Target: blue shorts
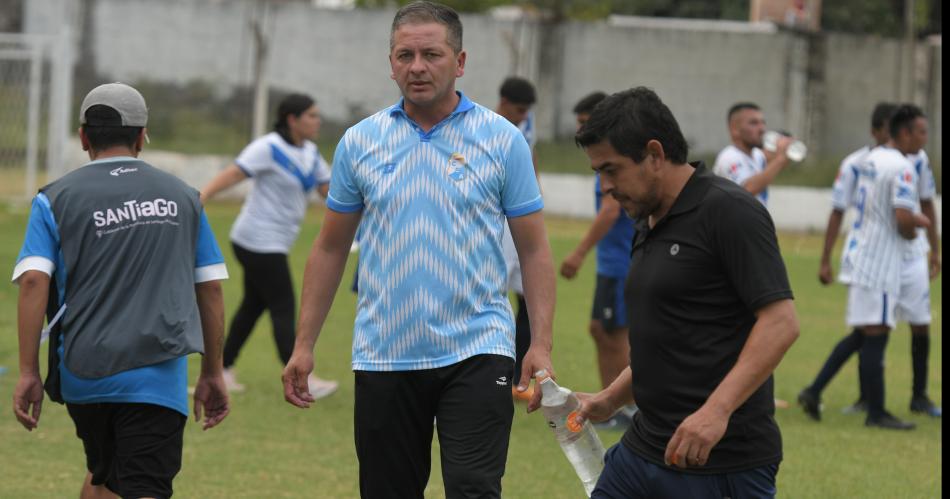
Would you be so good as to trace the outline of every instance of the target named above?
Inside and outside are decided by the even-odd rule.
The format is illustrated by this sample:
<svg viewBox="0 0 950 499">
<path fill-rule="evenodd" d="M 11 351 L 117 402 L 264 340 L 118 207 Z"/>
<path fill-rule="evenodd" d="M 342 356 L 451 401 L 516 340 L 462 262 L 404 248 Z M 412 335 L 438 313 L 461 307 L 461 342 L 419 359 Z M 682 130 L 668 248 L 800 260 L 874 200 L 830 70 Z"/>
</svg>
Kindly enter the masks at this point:
<svg viewBox="0 0 950 499">
<path fill-rule="evenodd" d="M 678 498 L 705 499 L 747 499 L 774 498 L 776 494 L 776 477 L 778 469 L 777 463 L 739 472 L 705 475 L 685 473 L 656 465 L 642 458 L 630 450 L 621 442 L 607 450 L 605 457 L 605 467 L 592 494 L 591 499 Z"/>
<path fill-rule="evenodd" d="M 596 284 L 593 307 L 591 318 L 601 322 L 604 329 L 609 332 L 614 330 L 627 328 L 627 319 L 624 295 L 624 278 L 615 277 L 599 274 L 596 277 Z"/>
</svg>

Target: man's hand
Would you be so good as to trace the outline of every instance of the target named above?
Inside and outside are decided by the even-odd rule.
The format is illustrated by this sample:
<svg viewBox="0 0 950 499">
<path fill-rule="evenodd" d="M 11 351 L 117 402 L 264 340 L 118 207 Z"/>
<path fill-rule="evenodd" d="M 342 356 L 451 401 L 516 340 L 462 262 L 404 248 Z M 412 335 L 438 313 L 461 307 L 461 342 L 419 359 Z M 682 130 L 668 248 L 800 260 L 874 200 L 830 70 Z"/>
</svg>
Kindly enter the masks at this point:
<svg viewBox="0 0 950 499">
<path fill-rule="evenodd" d="M 230 409 L 227 389 L 222 375 L 220 373 L 213 375 L 200 374 L 196 383 L 194 395 L 194 414 L 196 422 L 201 421 L 203 414 L 204 418 L 202 429 L 207 430 L 219 424 L 229 413 Z"/>
<path fill-rule="evenodd" d="M 931 280 L 936 278 L 939 274 L 941 270 L 941 258 L 940 253 L 936 252 L 931 252 L 929 263 L 929 276 Z"/>
<path fill-rule="evenodd" d="M 282 374 L 282 380 L 284 391 L 284 397 L 287 402 L 300 408 L 308 408 L 314 399 L 309 390 L 308 379 L 314 368 L 313 353 L 295 349 Z"/>
<path fill-rule="evenodd" d="M 605 389 L 595 394 L 576 392 L 575 394 L 581 403 L 581 405 L 577 412 L 577 416 L 576 421 L 581 424 L 588 419 L 594 423 L 605 421 L 614 415 L 620 407 L 620 406 L 612 402 Z"/>
<path fill-rule="evenodd" d="M 726 431 L 730 415 L 704 405 L 697 411 L 685 419 L 679 426 L 668 444 L 664 457 L 666 464 L 684 468 L 705 466 L 712 449 L 721 439 Z"/>
<path fill-rule="evenodd" d="M 819 281 L 824 285 L 830 285 L 833 281 L 833 271 L 830 262 L 823 261 L 820 265 L 819 274 L 818 273 Z"/>
<path fill-rule="evenodd" d="M 24 428 L 30 431 L 38 427 L 44 394 L 42 381 L 38 373 L 32 373 L 28 374 L 21 374 L 14 391 L 13 400 L 13 409 L 16 418 Z"/>
<path fill-rule="evenodd" d="M 519 384 L 517 388 L 518 391 L 525 391 L 528 387 L 535 373 L 541 370 L 546 370 L 551 377 L 555 379 L 555 373 L 551 364 L 550 354 L 550 350 L 539 346 L 531 345 L 522 360 L 522 370 Z M 527 406 L 527 412 L 531 413 L 540 407 L 541 395 L 541 390 L 539 384 L 535 381 L 535 389 L 532 397 Z"/>
<path fill-rule="evenodd" d="M 576 251 L 574 251 L 565 258 L 560 268 L 560 272 L 561 276 L 567 279 L 573 279 L 583 264 L 584 256 Z"/>
</svg>

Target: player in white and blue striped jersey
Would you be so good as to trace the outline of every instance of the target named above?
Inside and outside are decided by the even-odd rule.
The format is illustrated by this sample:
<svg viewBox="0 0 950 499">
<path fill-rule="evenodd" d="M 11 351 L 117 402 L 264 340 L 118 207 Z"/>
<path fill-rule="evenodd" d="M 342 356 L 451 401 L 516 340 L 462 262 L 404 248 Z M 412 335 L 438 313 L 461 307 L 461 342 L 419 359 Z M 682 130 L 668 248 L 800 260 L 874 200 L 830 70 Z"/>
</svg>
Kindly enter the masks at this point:
<svg viewBox="0 0 950 499">
<path fill-rule="evenodd" d="M 916 228 L 930 225 L 929 219 L 917 212 L 918 201 L 917 174 L 905 155 L 918 152 L 926 141 L 926 120 L 919 109 L 911 105 L 901 105 L 890 119 L 890 139 L 887 144 L 873 148 L 863 161 L 855 164 L 857 181 L 852 202 L 859 212 L 843 249 L 839 281 L 849 285 L 847 324 L 861 330 L 859 377 L 867 399 L 867 425 L 893 429 L 909 429 L 915 426 L 898 419 L 884 409 L 883 355 L 889 332 L 896 324 L 895 313 L 900 295 L 904 255 L 916 235 Z"/>
<path fill-rule="evenodd" d="M 921 148 L 918 153 L 907 155 L 917 175 L 917 189 L 920 202 L 915 211 L 924 213 L 932 223 L 926 230 L 919 228 L 917 237 L 906 249 L 902 263 L 900 293 L 897 298 L 896 318 L 909 322 L 911 333 L 911 345 L 913 373 L 912 396 L 910 406 L 912 412 L 924 413 L 939 418 L 943 410 L 932 402 L 926 394 L 930 340 L 929 334 L 931 318 L 929 292 L 929 280 L 936 276 L 940 268 L 939 251 L 932 251 L 929 264 L 927 254 L 931 246 L 938 248 L 935 225 L 936 217 L 933 202 L 936 193 L 933 175 L 925 152 Z M 838 235 L 845 210 L 851 205 L 856 191 L 858 166 L 870 153 L 871 147 L 865 146 L 851 154 L 842 162 L 833 187 L 832 202 L 833 207 L 827 227 L 818 280 L 827 285 L 833 281 L 830 254 Z M 811 417 L 820 419 L 820 397 L 823 390 L 850 356 L 859 350 L 863 338 L 860 329 L 856 328 L 837 343 L 814 380 L 799 396 L 799 401 Z M 871 133 L 878 145 L 886 143 L 889 137 L 888 118 L 897 106 L 887 103 L 879 103 L 872 112 Z M 860 386 L 859 400 L 843 410 L 847 413 L 866 411 L 865 387 Z"/>
<path fill-rule="evenodd" d="M 550 358 L 554 289 L 553 267 L 541 213 L 542 203 L 528 145 L 519 130 L 501 116 L 475 103 L 455 89 L 455 80 L 463 75 L 466 55 L 462 48 L 462 27 L 457 12 L 443 5 L 422 1 L 402 6 L 393 20 L 390 47 L 391 74 L 404 98 L 347 130 L 336 149 L 325 218 L 306 265 L 295 351 L 284 372 L 284 394 L 289 403 L 306 408 L 312 400 L 305 381 L 313 368 L 313 347 L 331 305 L 357 226 L 361 232 L 357 315 L 354 328 L 352 366 L 355 372 L 354 428 L 362 497 L 423 497 L 430 470 L 433 419 L 437 421 L 446 497 L 500 497 L 513 411 L 511 392 L 515 349 L 512 313 L 506 294 L 506 273 L 501 244 L 504 225 L 510 226 L 522 266 L 524 288 L 532 326 L 531 345 L 524 358 L 519 389 L 525 391 L 535 371 L 552 368 Z M 527 410 L 539 407 L 540 391 L 536 390 Z"/>
</svg>

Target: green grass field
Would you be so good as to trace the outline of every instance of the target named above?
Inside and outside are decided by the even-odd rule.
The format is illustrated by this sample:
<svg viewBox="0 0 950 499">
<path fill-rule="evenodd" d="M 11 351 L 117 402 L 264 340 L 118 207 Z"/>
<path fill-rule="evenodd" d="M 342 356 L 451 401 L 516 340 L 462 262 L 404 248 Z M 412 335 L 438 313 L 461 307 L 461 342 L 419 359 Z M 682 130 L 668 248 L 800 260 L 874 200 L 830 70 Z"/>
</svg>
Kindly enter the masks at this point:
<svg viewBox="0 0 950 499">
<path fill-rule="evenodd" d="M 339 292 L 315 352 L 319 376 L 341 380 L 341 390 L 304 411 L 284 403 L 279 380 L 280 369 L 267 318 L 263 318 L 236 365 L 247 392 L 233 396 L 231 415 L 219 427 L 204 433 L 192 422 L 186 431 L 183 469 L 175 481 L 176 497 L 193 498 L 358 498 L 356 458 L 352 441 L 353 378 L 349 366 L 355 298 L 344 285 Z M 942 421 L 909 414 L 910 378 L 909 338 L 906 324 L 894 332 L 887 357 L 887 405 L 897 416 L 917 422 L 919 428 L 907 433 L 865 429 L 862 416 L 842 415 L 839 410 L 852 402 L 857 395 L 856 361 L 852 359 L 826 391 L 824 421 L 811 422 L 797 406 L 776 411 L 783 434 L 785 455 L 778 477 L 779 496 L 791 498 L 938 498 L 942 492 Z M 16 286 L 0 285 L 0 365 L 8 369 L 0 378 L 0 498 L 76 498 L 85 471 L 82 449 L 64 407 L 46 401 L 39 429 L 29 434 L 14 420 L 10 403 L 17 376 Z M 808 383 L 835 342 L 844 334 L 845 287 L 820 287 L 816 277 L 821 240 L 813 235 L 781 234 L 780 242 L 796 298 L 802 334 L 775 373 L 776 397 L 793 402 L 798 391 Z M 583 489 L 539 414 L 525 414 L 524 405 L 516 406 L 503 494 L 511 498 L 583 498 Z M 590 257 L 576 281 L 558 280 L 553 359 L 561 383 L 582 392 L 598 388 L 593 346 L 586 331 L 593 285 L 594 261 Z M 227 233 L 239 207 L 234 204 L 214 204 L 207 209 L 233 276 L 224 286 L 229 317 L 240 298 L 240 271 L 227 244 Z M 0 204 L 0 258 L 10 273 L 21 243 L 29 206 Z M 939 279 L 933 283 L 934 324 L 930 372 L 930 395 L 939 404 L 942 398 L 941 297 Z M 548 218 L 548 233 L 558 263 L 582 236 L 586 222 Z M 307 252 L 323 215 L 319 208 L 308 217 L 291 257 L 297 288 Z M 436 446 L 427 497 L 443 497 Z M 617 442 L 620 432 L 600 433 L 606 446 Z M 198 357 L 190 360 L 191 375 L 197 375 Z M 352 276 L 353 261 L 349 262 L 344 283 Z"/>
</svg>

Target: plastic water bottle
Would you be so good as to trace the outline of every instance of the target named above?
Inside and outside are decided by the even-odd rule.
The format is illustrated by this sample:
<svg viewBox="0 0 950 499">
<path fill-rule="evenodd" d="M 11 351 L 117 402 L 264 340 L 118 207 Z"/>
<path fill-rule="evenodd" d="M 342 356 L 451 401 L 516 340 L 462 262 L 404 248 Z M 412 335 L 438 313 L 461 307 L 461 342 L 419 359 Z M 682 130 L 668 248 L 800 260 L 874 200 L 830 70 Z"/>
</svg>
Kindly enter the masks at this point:
<svg viewBox="0 0 950 499">
<path fill-rule="evenodd" d="M 786 155 L 791 161 L 800 162 L 804 159 L 807 154 L 807 146 L 801 141 L 797 139 L 793 139 L 786 148 Z M 763 149 L 774 152 L 777 148 L 777 144 L 780 137 L 785 134 L 775 131 L 766 131 L 763 137 Z"/>
<path fill-rule="evenodd" d="M 603 469 L 605 449 L 590 421 L 585 421 L 582 426 L 576 422 L 577 411 L 580 405 L 579 401 L 572 391 L 559 385 L 543 370 L 536 373 L 535 377 L 539 380 L 542 392 L 541 409 L 548 424 L 552 429 L 558 442 L 581 481 L 589 498 Z"/>
</svg>

